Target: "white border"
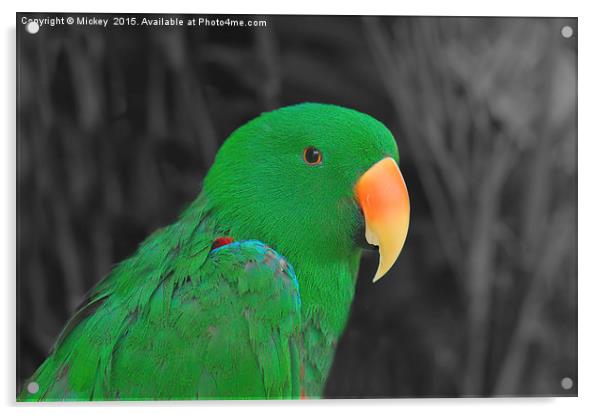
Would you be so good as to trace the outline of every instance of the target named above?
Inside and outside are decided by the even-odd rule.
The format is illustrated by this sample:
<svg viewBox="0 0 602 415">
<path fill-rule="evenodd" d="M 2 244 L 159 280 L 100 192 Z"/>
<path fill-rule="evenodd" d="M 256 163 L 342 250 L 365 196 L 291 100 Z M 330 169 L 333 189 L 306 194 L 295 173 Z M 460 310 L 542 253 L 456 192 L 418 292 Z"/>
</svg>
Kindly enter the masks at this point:
<svg viewBox="0 0 602 415">
<path fill-rule="evenodd" d="M 87 3 L 80 1 L 24 1 L 1 4 L 2 36 L 1 74 L 0 123 L 3 133 L 0 140 L 2 201 L 0 205 L 2 238 L 0 249 L 0 262 L 4 267 L 1 280 L 2 310 L 0 338 L 1 355 L 0 402 L 12 413 L 20 410 L 26 413 L 79 413 L 83 410 L 95 414 L 126 410 L 132 414 L 150 414 L 166 412 L 175 406 L 178 414 L 198 414 L 207 411 L 233 411 L 253 414 L 325 412 L 341 409 L 348 413 L 364 414 L 371 410 L 380 413 L 435 414 L 503 414 L 532 411 L 566 415 L 569 410 L 579 413 L 600 413 L 601 363 L 602 346 L 601 342 L 602 264 L 596 259 L 601 256 L 600 227 L 602 187 L 601 104 L 602 91 L 600 87 L 602 72 L 600 46 L 600 8 L 595 6 L 596 2 L 560 1 L 533 2 L 508 0 L 489 4 L 483 1 L 458 1 L 401 2 L 391 6 L 392 1 L 372 0 L 352 3 L 348 0 L 326 2 L 317 0 L 293 2 L 271 1 L 202 2 L 154 1 L 127 4 L 122 0 L 108 0 Z M 15 272 L 16 208 L 15 81 L 15 15 L 16 11 L 61 12 L 108 12 L 303 14 L 364 14 L 439 15 L 566 16 L 579 18 L 579 293 L 579 398 L 453 399 L 363 401 L 249 402 L 219 403 L 173 402 L 118 404 L 113 403 L 64 405 L 48 404 L 42 406 L 18 405 L 14 403 L 15 355 Z"/>
</svg>

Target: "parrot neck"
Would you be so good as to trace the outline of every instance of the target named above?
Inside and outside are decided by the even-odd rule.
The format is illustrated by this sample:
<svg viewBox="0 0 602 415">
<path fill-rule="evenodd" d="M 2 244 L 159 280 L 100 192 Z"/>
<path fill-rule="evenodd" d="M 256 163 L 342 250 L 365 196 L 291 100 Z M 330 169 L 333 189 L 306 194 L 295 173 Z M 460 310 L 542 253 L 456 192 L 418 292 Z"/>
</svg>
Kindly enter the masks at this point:
<svg viewBox="0 0 602 415">
<path fill-rule="evenodd" d="M 321 397 L 334 356 L 337 343 L 345 328 L 355 290 L 355 283 L 359 266 L 361 252 L 359 251 L 347 259 L 326 264 L 310 262 L 301 258 L 288 258 L 294 268 L 299 280 L 303 323 L 303 346 L 301 352 L 301 360 L 303 366 L 301 384 L 304 395 L 308 397 Z"/>
</svg>

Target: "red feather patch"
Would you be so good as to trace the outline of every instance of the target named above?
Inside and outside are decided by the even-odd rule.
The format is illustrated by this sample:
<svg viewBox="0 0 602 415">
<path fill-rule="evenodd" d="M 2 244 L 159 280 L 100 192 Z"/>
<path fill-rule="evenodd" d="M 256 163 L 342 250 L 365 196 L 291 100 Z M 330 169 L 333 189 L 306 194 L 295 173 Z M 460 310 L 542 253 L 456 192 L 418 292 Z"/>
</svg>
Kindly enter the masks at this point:
<svg viewBox="0 0 602 415">
<path fill-rule="evenodd" d="M 305 369 L 303 364 L 301 364 L 300 367 L 300 383 L 303 384 L 303 382 L 305 374 Z M 304 390 L 303 387 L 301 387 L 300 392 L 300 399 L 304 400 L 305 398 L 306 400 L 306 395 Z"/>
<path fill-rule="evenodd" d="M 213 242 L 211 248 L 212 250 L 229 244 L 233 242 L 234 240 L 233 238 L 229 237 L 217 237 Z"/>
</svg>

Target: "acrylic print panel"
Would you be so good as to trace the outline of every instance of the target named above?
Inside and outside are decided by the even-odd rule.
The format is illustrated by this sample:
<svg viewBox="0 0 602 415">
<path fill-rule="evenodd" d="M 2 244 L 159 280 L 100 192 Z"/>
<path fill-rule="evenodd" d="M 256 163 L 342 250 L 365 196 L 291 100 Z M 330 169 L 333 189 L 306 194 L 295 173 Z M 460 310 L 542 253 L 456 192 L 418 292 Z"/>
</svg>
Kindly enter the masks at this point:
<svg viewBox="0 0 602 415">
<path fill-rule="evenodd" d="M 577 20 L 573 18 L 468 18 L 424 17 L 46 14 L 17 14 L 18 202 L 18 401 L 466 397 L 471 396 L 577 396 L 576 99 Z"/>
</svg>

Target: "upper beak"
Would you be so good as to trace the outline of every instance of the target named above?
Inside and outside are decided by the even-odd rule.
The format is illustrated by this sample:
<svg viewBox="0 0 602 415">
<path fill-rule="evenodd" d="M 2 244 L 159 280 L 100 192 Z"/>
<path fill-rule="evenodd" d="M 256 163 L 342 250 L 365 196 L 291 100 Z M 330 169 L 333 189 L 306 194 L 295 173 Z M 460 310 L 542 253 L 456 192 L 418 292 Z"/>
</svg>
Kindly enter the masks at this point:
<svg viewBox="0 0 602 415">
<path fill-rule="evenodd" d="M 402 175 L 395 161 L 388 156 L 375 164 L 361 176 L 355 186 L 355 195 L 364 215 L 365 223 L 365 236 L 368 243 L 379 247 L 380 261 L 373 282 L 379 280 L 393 265 L 402 250 L 408 231 L 409 226 L 410 208 L 408 191 Z"/>
</svg>

